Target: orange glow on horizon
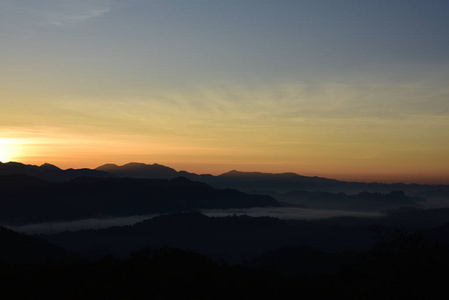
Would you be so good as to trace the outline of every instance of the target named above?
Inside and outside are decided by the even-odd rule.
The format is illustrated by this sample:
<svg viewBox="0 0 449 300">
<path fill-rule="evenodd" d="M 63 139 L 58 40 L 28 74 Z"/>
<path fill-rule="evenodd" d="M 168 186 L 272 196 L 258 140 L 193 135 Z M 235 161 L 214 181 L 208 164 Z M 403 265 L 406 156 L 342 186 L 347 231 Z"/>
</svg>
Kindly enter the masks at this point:
<svg viewBox="0 0 449 300">
<path fill-rule="evenodd" d="M 0 162 L 7 162 L 12 161 L 16 159 L 20 156 L 20 143 L 21 145 L 20 140 L 15 139 L 11 138 L 0 138 Z"/>
<path fill-rule="evenodd" d="M 15 161 L 27 164 L 40 165 L 44 163 L 53 164 L 63 169 L 74 168 L 94 168 L 107 163 L 122 165 L 131 162 L 140 162 L 150 164 L 156 163 L 173 168 L 178 171 L 182 170 L 193 173 L 218 175 L 233 170 L 248 172 L 280 173 L 291 172 L 306 176 L 315 176 L 347 181 L 398 183 L 449 184 L 449 173 L 444 159 L 447 155 L 443 148 L 422 149 L 420 145 L 411 147 L 406 144 L 399 144 L 394 140 L 378 146 L 377 139 L 367 140 L 345 138 L 348 142 L 340 143 L 330 140 L 327 134 L 323 140 L 310 136 L 297 141 L 288 135 L 283 139 L 273 139 L 275 135 L 266 133 L 267 139 L 236 138 L 232 136 L 218 136 L 213 139 L 196 139 L 181 135 L 175 136 L 171 135 L 163 136 L 132 132 L 128 134 L 94 130 L 71 130 L 55 127 L 35 127 L 24 130 L 12 129 L 0 132 L 0 162 Z"/>
</svg>

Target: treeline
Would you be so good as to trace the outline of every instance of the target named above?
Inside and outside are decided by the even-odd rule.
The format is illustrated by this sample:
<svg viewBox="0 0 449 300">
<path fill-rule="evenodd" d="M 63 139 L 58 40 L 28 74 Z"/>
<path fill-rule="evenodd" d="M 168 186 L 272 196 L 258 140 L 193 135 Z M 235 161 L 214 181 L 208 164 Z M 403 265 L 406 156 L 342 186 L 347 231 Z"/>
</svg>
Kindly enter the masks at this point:
<svg viewBox="0 0 449 300">
<path fill-rule="evenodd" d="M 266 296 L 274 297 L 287 296 L 288 290 L 300 288 L 296 282 L 285 280 L 280 276 L 271 272 L 259 271 L 243 266 L 231 266 L 219 264 L 204 256 L 188 251 L 164 247 L 144 249 L 125 259 L 118 259 L 112 256 L 106 256 L 99 260 L 94 261 L 73 259 L 67 260 L 46 261 L 41 263 L 29 264 L 6 264 L 0 265 L 0 280 L 3 299 L 161 299 L 176 299 L 173 297 L 182 297 L 182 299 L 249 299 Z"/>
<path fill-rule="evenodd" d="M 342 253 L 340 258 L 344 256 L 350 259 L 336 272 L 314 276 L 302 276 L 284 277 L 268 266 L 262 267 L 256 263 L 252 265 L 227 265 L 190 251 L 165 247 L 144 249 L 135 253 L 131 257 L 119 259 L 109 255 L 94 261 L 75 258 L 48 260 L 31 264 L 0 264 L 0 280 L 3 299 L 173 299 L 178 296 L 184 299 L 253 299 L 268 297 L 278 299 L 304 298 L 361 299 L 433 299 L 445 290 L 447 279 L 449 275 L 449 258 L 447 248 L 443 245 L 427 239 L 421 234 L 409 234 L 400 231 L 388 230 L 383 233 L 385 240 L 379 242 L 372 250 L 362 253 Z"/>
</svg>

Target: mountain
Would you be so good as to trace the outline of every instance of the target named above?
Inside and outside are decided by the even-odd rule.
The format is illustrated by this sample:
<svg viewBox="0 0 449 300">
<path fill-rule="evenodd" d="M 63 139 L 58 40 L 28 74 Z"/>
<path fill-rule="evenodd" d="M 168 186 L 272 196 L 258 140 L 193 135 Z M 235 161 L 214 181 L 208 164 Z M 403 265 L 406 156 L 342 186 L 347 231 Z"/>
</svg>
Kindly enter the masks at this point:
<svg viewBox="0 0 449 300">
<path fill-rule="evenodd" d="M 376 218 L 337 218 L 318 220 L 283 220 L 271 217 L 230 216 L 224 217 L 209 217 L 197 212 L 187 212 L 162 215 L 128 226 L 118 226 L 102 229 L 60 233 L 41 236 L 46 240 L 74 252 L 88 255 L 92 254 L 101 255 L 107 253 L 120 256 L 125 256 L 144 247 L 158 247 L 165 246 L 191 250 L 221 260 L 232 262 L 248 261 L 268 251 L 275 251 L 280 248 L 301 245 L 329 253 L 349 250 L 360 251 L 369 249 L 376 243 L 376 235 L 367 229 L 374 224 L 386 224 L 391 223 L 389 216 Z M 406 219 L 402 225 L 407 226 L 414 220 Z"/>
<path fill-rule="evenodd" d="M 280 193 L 267 192 L 266 194 L 271 195 L 280 202 L 295 206 L 316 209 L 333 209 L 353 211 L 376 211 L 389 210 L 402 207 L 420 207 L 421 203 L 425 201 L 425 199 L 418 197 L 409 197 L 402 191 L 393 191 L 387 194 L 364 192 L 352 195 L 348 195 L 344 193 L 314 192 L 300 191 L 290 191 L 292 192 Z"/>
<path fill-rule="evenodd" d="M 122 166 L 111 164 L 106 164 L 94 169 L 97 170 L 107 172 L 116 176 L 121 177 L 148 178 L 155 178 L 168 179 L 180 176 L 185 177 L 192 180 L 204 182 L 219 188 L 232 188 L 248 190 L 262 187 L 278 189 L 284 187 L 288 189 L 293 185 L 297 185 L 311 187 L 324 184 L 335 184 L 340 182 L 332 179 L 316 177 L 311 177 L 303 176 L 293 173 L 282 173 L 278 174 L 255 172 L 242 172 L 235 170 L 216 176 L 205 174 L 200 175 L 184 171 L 180 171 L 158 164 L 129 163 Z"/>
<path fill-rule="evenodd" d="M 31 263 L 42 262 L 48 259 L 58 259 L 67 258 L 68 254 L 61 248 L 38 238 L 19 233 L 0 226 L 0 263 Z"/>
<path fill-rule="evenodd" d="M 17 188 L 4 187 L 0 194 L 0 224 L 25 224 L 54 221 L 64 221 L 103 216 L 128 216 L 183 211 L 195 209 L 219 209 L 279 206 L 278 202 L 269 196 L 246 194 L 239 191 L 230 189 L 222 190 L 216 189 L 204 183 L 196 182 L 181 177 L 172 179 L 112 178 L 79 177 L 69 181 L 58 183 L 52 183 L 30 178 L 26 176 L 11 175 L 12 177 L 4 176 L 0 177 L 0 182 L 14 181 Z"/>
<path fill-rule="evenodd" d="M 0 175 L 0 191 L 7 190 L 17 190 L 29 188 L 39 188 L 51 185 L 53 183 L 38 178 L 26 175 L 20 174 L 14 174 L 10 175 Z"/>
<path fill-rule="evenodd" d="M 55 166 L 48 164 L 40 166 L 27 165 L 11 162 L 9 163 L 0 163 L 0 175 L 22 174 L 37 177 L 45 180 L 57 182 L 66 181 L 82 176 L 103 178 L 112 177 L 146 178 L 153 179 L 172 179 L 178 177 L 184 177 L 193 181 L 203 182 L 220 189 L 230 188 L 253 193 L 284 193 L 294 191 L 321 192 L 356 194 L 363 192 L 380 193 L 389 193 L 395 191 L 402 191 L 408 195 L 431 197 L 436 194 L 445 195 L 449 192 L 449 185 L 429 185 L 396 183 L 392 184 L 356 182 L 350 182 L 320 177 L 303 176 L 295 173 L 277 173 L 243 172 L 235 170 L 216 176 L 208 174 L 197 174 L 184 171 L 177 171 L 172 168 L 158 164 L 130 163 L 120 166 L 113 164 L 106 164 L 94 169 L 72 169 L 62 170 Z"/>
<path fill-rule="evenodd" d="M 42 236 L 48 241 L 77 253 L 98 253 L 100 256 L 105 253 L 121 256 L 125 256 L 144 247 L 155 247 L 166 246 L 184 249 L 189 249 L 216 258 L 236 261 L 253 257 L 287 244 L 296 243 L 294 232 L 287 222 L 272 217 L 261 217 L 255 218 L 246 216 L 232 217 L 208 217 L 197 212 L 179 213 L 159 216 L 143 221 L 131 226 L 120 226 L 96 230 L 86 230 L 75 232 L 68 232 Z"/>
<path fill-rule="evenodd" d="M 103 178 L 112 177 L 112 174 L 97 170 L 93 170 L 85 168 L 81 169 L 71 169 L 63 170 L 53 165 L 46 163 L 40 166 L 33 165 L 29 165 L 16 162 L 12 162 L 4 163 L 0 162 L 0 175 L 8 175 L 19 174 L 31 176 L 50 181 L 60 182 L 70 180 L 81 176 L 98 177 Z"/>
<path fill-rule="evenodd" d="M 166 246 L 191 250 L 221 260 L 232 262 L 248 261 L 269 251 L 276 251 L 285 247 L 296 247 L 300 245 L 327 253 L 334 253 L 344 251 L 364 251 L 369 249 L 378 241 L 381 230 L 391 228 L 392 233 L 396 230 L 415 232 L 423 231 L 446 224 L 449 216 L 449 209 L 436 209 L 432 210 L 414 209 L 387 212 L 384 217 L 368 218 L 341 217 L 319 220 L 283 220 L 271 217 L 230 216 L 224 217 L 209 217 L 197 212 L 190 212 L 161 215 L 129 226 L 116 226 L 105 229 L 89 230 L 83 230 L 75 232 L 65 232 L 49 235 L 42 235 L 42 237 L 52 243 L 79 254 L 95 254 L 100 256 L 107 253 L 119 256 L 126 256 L 141 248 Z M 444 236 L 449 231 L 447 226 L 441 228 L 439 236 Z M 287 264 L 288 260 L 284 258 L 282 263 Z"/>
<path fill-rule="evenodd" d="M 148 178 L 165 179 L 169 179 L 179 177 L 179 175 L 177 171 L 171 168 L 162 165 L 156 164 L 151 165 L 142 163 L 137 163 L 129 163 L 122 166 L 118 166 L 114 164 L 106 164 L 96 168 L 95 170 L 106 172 L 113 174 L 120 177 L 131 177 Z"/>
<path fill-rule="evenodd" d="M 226 186 L 246 191 L 264 191 L 279 192 L 283 193 L 293 191 L 324 192 L 357 194 L 362 192 L 383 193 L 389 193 L 393 191 L 404 191 L 405 193 L 414 195 L 419 192 L 439 189 L 449 191 L 449 185 L 433 185 L 411 184 L 397 183 L 389 184 L 373 182 L 369 183 L 363 182 L 357 182 L 341 181 L 329 178 L 304 176 L 294 173 L 271 173 L 249 172 L 242 172 L 234 170 L 209 179 L 206 176 L 204 181 L 216 187 L 222 187 Z"/>
<path fill-rule="evenodd" d="M 217 176 L 206 174 L 201 175 L 184 171 L 177 171 L 168 167 L 156 164 L 131 163 L 121 166 L 109 164 L 98 167 L 95 170 L 104 171 L 119 177 L 150 178 L 163 178 L 168 179 L 180 176 L 196 181 L 204 182 L 216 188 L 232 188 L 248 192 L 265 193 L 269 192 L 276 193 L 283 193 L 293 191 L 324 192 L 357 194 L 362 192 L 383 193 L 389 193 L 395 191 L 402 191 L 409 195 L 413 195 L 420 196 L 417 194 L 435 190 L 444 191 L 449 191 L 449 185 L 429 185 L 397 183 L 391 184 L 378 183 L 352 182 L 341 181 L 329 178 L 304 176 L 294 173 L 278 173 L 244 172 L 233 170 Z"/>
<path fill-rule="evenodd" d="M 45 172 L 52 171 L 60 171 L 62 170 L 58 167 L 48 163 L 46 163 L 42 164 L 39 168 L 40 170 Z"/>
<path fill-rule="evenodd" d="M 129 226 L 118 226 L 102 229 L 60 233 L 40 236 L 45 240 L 79 254 L 98 256 L 109 253 L 119 256 L 126 256 L 142 248 L 167 246 L 182 249 L 189 249 L 216 259 L 231 262 L 248 261 L 270 251 L 276 251 L 282 248 L 302 246 L 328 253 L 332 253 L 353 251 L 358 252 L 367 250 L 380 241 L 384 241 L 401 232 L 422 233 L 439 240 L 449 242 L 448 233 L 449 209 L 408 209 L 388 212 L 384 217 L 369 218 L 341 217 L 318 220 L 285 220 L 269 217 L 229 216 L 225 217 L 209 217 L 197 212 L 190 212 L 161 215 Z M 288 260 L 284 256 L 282 264 L 288 264 Z"/>
</svg>

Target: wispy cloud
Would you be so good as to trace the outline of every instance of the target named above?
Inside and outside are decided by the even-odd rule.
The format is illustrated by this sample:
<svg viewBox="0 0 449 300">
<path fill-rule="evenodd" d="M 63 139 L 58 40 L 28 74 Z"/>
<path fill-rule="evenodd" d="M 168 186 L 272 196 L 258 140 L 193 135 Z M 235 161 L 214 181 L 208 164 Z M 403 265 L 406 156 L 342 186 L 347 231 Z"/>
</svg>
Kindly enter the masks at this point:
<svg viewBox="0 0 449 300">
<path fill-rule="evenodd" d="M 106 0 L 88 0 L 76 1 L 66 0 L 64 1 L 57 1 L 58 5 L 49 7 L 46 7 L 43 16 L 49 24 L 57 26 L 68 26 L 77 24 L 85 21 L 92 18 L 100 17 L 108 13 L 111 10 L 110 1 Z M 49 2 L 55 2 L 54 0 Z"/>
<path fill-rule="evenodd" d="M 76 25 L 90 19 L 100 17 L 110 12 L 111 8 L 111 0 L 33 0 L 11 1 L 7 0 L 3 5 L 6 10 L 13 12 L 18 17 L 22 16 L 25 20 L 42 23 L 54 26 L 71 26 Z"/>
<path fill-rule="evenodd" d="M 153 218 L 156 215 L 140 215 L 138 216 L 123 217 L 109 218 L 108 217 L 102 218 L 96 218 L 86 219 L 71 221 L 67 221 L 51 223 L 45 223 L 31 224 L 19 226 L 6 226 L 12 229 L 17 231 L 22 232 L 29 234 L 51 234 L 66 231 L 75 231 L 89 229 L 99 229 L 106 228 L 114 226 L 119 226 L 132 225 L 136 223 L 144 220 Z"/>
</svg>

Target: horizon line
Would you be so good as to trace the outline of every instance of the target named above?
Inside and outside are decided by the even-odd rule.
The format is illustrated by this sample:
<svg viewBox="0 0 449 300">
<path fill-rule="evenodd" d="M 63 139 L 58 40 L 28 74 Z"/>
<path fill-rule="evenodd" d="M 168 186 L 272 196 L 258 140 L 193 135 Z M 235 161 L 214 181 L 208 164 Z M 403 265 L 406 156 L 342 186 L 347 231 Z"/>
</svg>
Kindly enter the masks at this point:
<svg viewBox="0 0 449 300">
<path fill-rule="evenodd" d="M 248 171 L 240 171 L 235 168 L 225 172 L 216 174 L 210 173 L 200 173 L 188 171 L 184 169 L 176 169 L 170 166 L 158 163 L 148 163 L 132 161 L 121 165 L 114 163 L 104 163 L 92 168 L 87 167 L 75 168 L 77 167 L 62 168 L 53 163 L 46 162 L 39 164 L 27 163 L 16 161 L 10 161 L 4 162 L 0 161 L 0 164 L 14 163 L 31 166 L 41 167 L 46 164 L 54 166 L 63 171 L 70 170 L 79 170 L 84 169 L 95 170 L 104 165 L 114 165 L 118 167 L 122 167 L 129 164 L 138 164 L 150 166 L 157 165 L 172 169 L 178 173 L 181 172 L 185 172 L 197 175 L 205 175 L 218 176 L 232 172 L 266 174 L 274 175 L 291 174 L 304 177 L 334 180 L 345 182 L 351 182 L 373 184 L 387 184 L 392 185 L 396 184 L 419 185 L 430 185 L 434 186 L 443 185 L 449 185 L 449 181 L 432 182 L 428 180 L 424 182 L 409 181 L 405 180 L 401 181 L 390 181 L 384 177 L 384 180 L 356 180 L 349 178 L 370 176 L 375 177 L 381 177 L 383 176 L 378 174 L 366 175 L 368 174 L 362 175 L 339 174 L 327 175 L 306 175 L 291 171 L 279 172 Z M 425 178 L 429 177 L 423 176 Z"/>
</svg>

